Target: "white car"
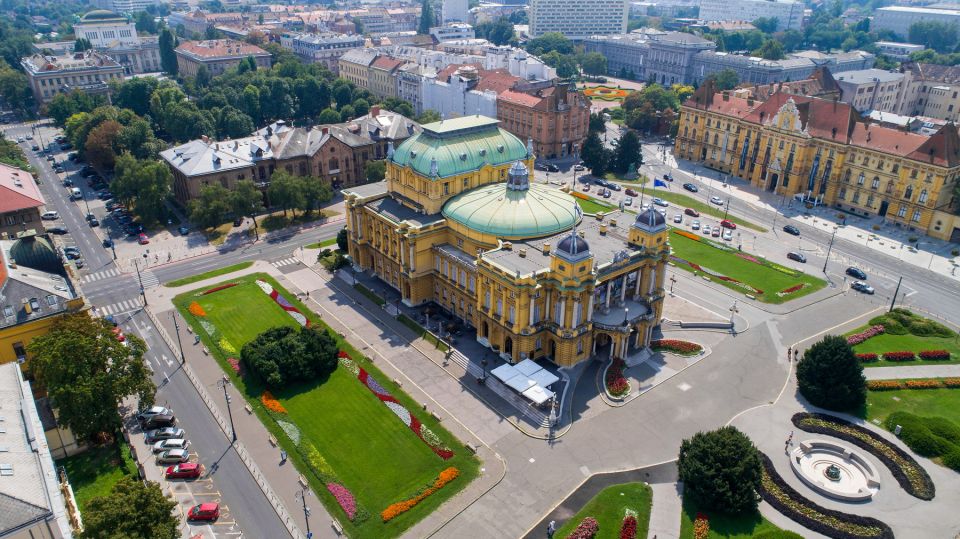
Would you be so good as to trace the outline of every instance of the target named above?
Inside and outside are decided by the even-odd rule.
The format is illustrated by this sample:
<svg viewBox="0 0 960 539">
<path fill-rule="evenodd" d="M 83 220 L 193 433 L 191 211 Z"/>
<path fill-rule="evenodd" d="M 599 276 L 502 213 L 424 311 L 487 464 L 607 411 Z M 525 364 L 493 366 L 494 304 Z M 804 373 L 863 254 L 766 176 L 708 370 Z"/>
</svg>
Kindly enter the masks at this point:
<svg viewBox="0 0 960 539">
<path fill-rule="evenodd" d="M 189 441 L 181 438 L 176 438 L 174 439 L 166 439 L 155 442 L 152 447 L 152 452 L 155 454 L 175 449 L 187 449 L 189 446 Z"/>
<path fill-rule="evenodd" d="M 691 224 L 691 229 L 694 230 L 699 230 L 701 225 L 699 220 L 693 220 Z"/>
<path fill-rule="evenodd" d="M 725 202 L 718 196 L 712 196 L 710 199 L 710 203 L 722 206 Z"/>
<path fill-rule="evenodd" d="M 702 228 L 702 233 L 705 235 L 710 235 L 711 233 L 711 226 L 709 225 L 704 225 Z"/>
<path fill-rule="evenodd" d="M 683 219 L 683 214 L 682 214 L 679 213 L 674 215 L 673 220 L 674 223 L 682 223 Z"/>
<path fill-rule="evenodd" d="M 723 240 L 728 241 L 732 241 L 732 232 L 728 230 L 724 232 L 723 232 L 722 236 Z"/>
<path fill-rule="evenodd" d="M 154 429 L 146 432 L 145 437 L 145 441 L 148 443 L 155 443 L 158 441 L 168 439 L 175 439 L 184 438 L 185 434 L 184 429 L 173 427 L 166 427 L 158 429 Z"/>
<path fill-rule="evenodd" d="M 669 205 L 667 202 L 659 198 L 653 198 L 653 204 L 663 207 L 668 207 Z"/>
<path fill-rule="evenodd" d="M 55 220 L 59 218 L 59 215 L 57 211 L 54 211 L 50 210 L 52 211 L 47 211 L 42 214 L 41 217 L 44 220 Z"/>
<path fill-rule="evenodd" d="M 162 465 L 165 464 L 177 464 L 189 461 L 189 452 L 185 449 L 172 449 L 159 454 L 156 458 L 156 464 Z"/>
<path fill-rule="evenodd" d="M 624 205 L 627 206 L 631 206 L 633 201 L 632 197 L 625 197 L 624 200 Z"/>
<path fill-rule="evenodd" d="M 142 411 L 137 415 L 137 419 L 141 421 L 145 421 L 155 416 L 162 415 L 172 415 L 172 411 L 166 407 L 160 406 L 154 406 Z"/>
</svg>

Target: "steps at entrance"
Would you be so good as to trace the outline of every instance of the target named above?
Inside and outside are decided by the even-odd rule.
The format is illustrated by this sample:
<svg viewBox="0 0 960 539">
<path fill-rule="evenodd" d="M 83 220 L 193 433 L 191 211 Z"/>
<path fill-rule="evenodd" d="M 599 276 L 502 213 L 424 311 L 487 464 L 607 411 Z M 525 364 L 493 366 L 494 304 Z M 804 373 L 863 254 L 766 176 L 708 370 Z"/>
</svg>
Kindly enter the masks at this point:
<svg viewBox="0 0 960 539">
<path fill-rule="evenodd" d="M 642 363 L 648 359 L 652 356 L 652 352 L 649 348 L 645 348 L 641 350 L 641 351 L 626 358 L 625 362 L 628 368 L 633 367 Z"/>
</svg>

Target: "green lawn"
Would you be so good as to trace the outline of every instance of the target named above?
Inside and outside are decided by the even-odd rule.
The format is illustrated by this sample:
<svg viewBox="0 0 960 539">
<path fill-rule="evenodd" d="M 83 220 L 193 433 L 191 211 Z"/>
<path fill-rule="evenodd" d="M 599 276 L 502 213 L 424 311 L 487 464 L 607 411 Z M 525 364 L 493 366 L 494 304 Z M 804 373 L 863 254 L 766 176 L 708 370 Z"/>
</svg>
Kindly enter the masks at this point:
<svg viewBox="0 0 960 539">
<path fill-rule="evenodd" d="M 62 466 L 66 469 L 67 475 L 74 492 L 81 515 L 92 498 L 109 494 L 113 486 L 124 477 L 129 476 L 137 477 L 138 473 L 136 465 L 129 453 L 129 446 L 120 440 L 119 444 L 112 444 L 108 446 L 92 447 L 82 453 L 56 461 L 57 467 Z"/>
<path fill-rule="evenodd" d="M 865 419 L 872 421 L 876 419 L 880 421 L 882 425 L 887 416 L 894 412 L 907 412 L 922 416 L 941 416 L 960 424 L 960 389 L 909 389 L 886 391 L 867 391 L 867 407 Z"/>
<path fill-rule="evenodd" d="M 346 351 L 386 389 L 455 452 L 455 456 L 447 461 L 441 459 L 346 369 L 340 367 L 325 381 L 288 387 L 273 393 L 288 412 L 279 419 L 289 420 L 299 428 L 303 440 L 314 445 L 333 470 L 337 477 L 355 496 L 359 506 L 370 512 L 370 519 L 351 524 L 323 483 L 310 471 L 302 455 L 303 443 L 298 447 L 282 430 L 259 400 L 265 386 L 251 375 L 240 379 L 227 364 L 226 357 L 186 307 L 194 300 L 203 307 L 207 317 L 236 350 L 264 330 L 281 325 L 293 326 L 296 322 L 269 298 L 254 282 L 257 277 L 266 280 L 292 304 L 308 315 L 313 325 L 323 325 L 322 321 L 267 275 L 255 274 L 238 279 L 239 286 L 198 297 L 195 291 L 179 295 L 174 302 L 260 418 L 310 483 L 313 490 L 343 526 L 350 537 L 385 538 L 396 537 L 466 486 L 478 473 L 478 461 L 456 438 L 422 410 L 420 406 L 350 345 L 338 337 L 341 348 Z M 455 465 L 461 472 L 461 476 L 426 499 L 410 511 L 384 525 L 378 513 L 391 504 L 413 497 L 421 488 L 431 483 L 441 471 Z"/>
<path fill-rule="evenodd" d="M 660 189 L 647 191 L 646 195 L 650 197 L 657 197 L 679 207 L 676 211 L 681 211 L 685 208 L 692 208 L 703 214 L 709 215 L 721 219 L 724 217 L 724 207 L 714 205 L 705 203 L 684 194 L 672 191 Z M 728 214 L 727 219 L 737 224 L 761 232 L 768 232 L 767 228 Z"/>
<path fill-rule="evenodd" d="M 584 213 L 591 214 L 595 214 L 601 212 L 607 212 L 616 208 L 614 206 L 596 201 L 591 199 L 591 200 L 582 199 L 577 197 L 576 199 Z"/>
<path fill-rule="evenodd" d="M 603 490 L 592 499 L 574 516 L 565 522 L 553 536 L 557 539 L 565 539 L 579 524 L 585 517 L 594 517 L 598 522 L 600 530 L 595 539 L 618 539 L 620 529 L 625 513 L 625 509 L 629 508 L 637 513 L 637 538 L 647 538 L 652 497 L 651 488 L 644 483 L 627 483 L 608 487 Z"/>
<path fill-rule="evenodd" d="M 796 276 L 792 276 L 772 268 L 741 258 L 736 251 L 724 251 L 681 235 L 674 230 L 670 234 L 670 244 L 673 255 L 752 286 L 764 292 L 755 296 L 759 301 L 777 304 L 804 296 L 822 288 L 826 285 L 825 281 L 804 273 Z M 780 298 L 776 293 L 800 283 L 806 283 L 810 286 Z M 746 294 L 747 290 L 727 281 L 712 278 L 713 282 L 721 284 L 738 292 Z M 677 267 L 702 275 L 686 264 L 677 263 Z"/>
<path fill-rule="evenodd" d="M 317 242 L 305 245 L 304 248 L 311 249 L 315 249 L 327 247 L 334 245 L 337 243 L 336 237 Z"/>
<path fill-rule="evenodd" d="M 750 539 L 760 534 L 777 534 L 771 537 L 764 535 L 764 539 L 801 539 L 803 537 L 787 530 L 782 530 L 766 519 L 759 512 L 746 515 L 728 515 L 710 512 L 706 512 L 710 526 L 709 539 Z M 693 502 L 684 499 L 681 517 L 680 539 L 693 539 L 693 523 L 699 511 Z"/>
<path fill-rule="evenodd" d="M 633 185 L 639 185 L 648 183 L 649 179 L 647 176 L 642 174 L 632 179 L 627 178 L 625 174 L 621 174 L 613 172 L 608 172 L 604 174 L 604 179 L 611 181 Z"/>
<path fill-rule="evenodd" d="M 242 270 L 252 266 L 253 261 L 248 261 L 220 268 L 203 273 L 165 283 L 164 286 L 169 287 L 177 287 L 201 281 L 210 278 Z"/>
<path fill-rule="evenodd" d="M 364 285 L 359 283 L 354 284 L 355 289 L 379 306 L 383 306 L 386 302 L 385 300 L 374 292 Z"/>
<path fill-rule="evenodd" d="M 960 344 L 957 337 L 949 338 L 932 336 L 928 337 L 918 336 L 909 334 L 903 335 L 882 334 L 873 337 L 855 346 L 853 350 L 857 353 L 875 353 L 879 355 L 885 352 L 908 351 L 919 352 L 925 350 L 934 350 L 945 349 L 951 353 L 951 360 L 920 360 L 896 362 L 884 361 L 881 356 L 876 362 L 863 363 L 864 367 L 889 366 L 897 366 L 949 364 L 954 364 L 960 362 Z M 847 334 L 857 333 L 864 330 L 870 326 L 864 326 Z"/>
</svg>

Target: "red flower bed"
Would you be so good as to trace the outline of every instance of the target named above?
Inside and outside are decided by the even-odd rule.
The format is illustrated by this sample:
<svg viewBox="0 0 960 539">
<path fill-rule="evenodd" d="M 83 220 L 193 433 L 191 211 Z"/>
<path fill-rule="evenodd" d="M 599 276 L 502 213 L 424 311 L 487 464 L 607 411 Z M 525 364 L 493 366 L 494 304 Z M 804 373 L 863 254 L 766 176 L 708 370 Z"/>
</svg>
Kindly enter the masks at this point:
<svg viewBox="0 0 960 539">
<path fill-rule="evenodd" d="M 926 350 L 919 352 L 920 359 L 929 360 L 949 360 L 951 356 L 950 352 L 946 350 Z"/>
<path fill-rule="evenodd" d="M 620 531 L 620 539 L 635 539 L 637 532 L 637 521 L 635 517 L 631 515 L 629 515 L 624 518 Z"/>
<path fill-rule="evenodd" d="M 607 371 L 605 380 L 607 391 L 612 395 L 618 397 L 627 393 L 630 389 L 629 382 L 624 378 L 622 370 L 625 362 L 619 358 L 615 358 Z"/>
<path fill-rule="evenodd" d="M 599 530 L 599 525 L 595 518 L 591 517 L 586 517 L 578 526 L 566 539 L 592 539 Z"/>
<path fill-rule="evenodd" d="M 871 390 L 877 391 L 898 390 L 903 388 L 902 383 L 898 380 L 867 380 L 867 388 Z"/>
<path fill-rule="evenodd" d="M 662 339 L 658 340 L 652 340 L 650 344 L 653 349 L 657 350 L 659 349 L 687 355 L 700 352 L 702 348 L 699 344 L 687 341 L 672 339 Z"/>
<path fill-rule="evenodd" d="M 904 385 L 908 389 L 937 389 L 941 387 L 940 381 L 936 379 L 918 379 L 914 380 L 907 380 Z"/>
<path fill-rule="evenodd" d="M 226 289 L 237 286 L 238 283 L 227 283 L 229 284 L 222 285 L 203 291 L 198 295 L 206 295 L 210 294 Z"/>
<path fill-rule="evenodd" d="M 916 359 L 916 354 L 911 351 L 900 351 L 896 352 L 885 352 L 882 356 L 884 360 L 897 362 L 906 361 L 912 361 Z"/>
<path fill-rule="evenodd" d="M 859 344 L 877 335 L 884 333 L 884 326 L 877 324 L 860 333 L 854 334 L 847 337 L 848 344 L 852 346 Z"/>
<path fill-rule="evenodd" d="M 230 358 L 226 359 L 230 365 L 232 369 L 236 373 L 242 377 L 244 374 L 242 365 L 240 361 L 236 358 Z"/>
<path fill-rule="evenodd" d="M 856 356 L 861 362 L 873 362 L 878 360 L 878 354 L 874 353 L 857 353 Z"/>
<path fill-rule="evenodd" d="M 948 388 L 960 388 L 960 378 L 954 378 L 946 378 L 942 379 L 943 385 Z"/>
</svg>

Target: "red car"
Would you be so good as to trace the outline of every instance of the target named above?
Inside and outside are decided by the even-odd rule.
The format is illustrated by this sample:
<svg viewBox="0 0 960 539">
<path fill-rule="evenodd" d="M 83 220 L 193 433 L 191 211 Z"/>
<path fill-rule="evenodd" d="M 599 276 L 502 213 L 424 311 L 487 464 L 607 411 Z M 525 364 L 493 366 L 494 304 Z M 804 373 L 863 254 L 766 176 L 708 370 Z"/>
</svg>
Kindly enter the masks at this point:
<svg viewBox="0 0 960 539">
<path fill-rule="evenodd" d="M 638 196 L 638 193 L 634 190 L 631 188 L 627 188 L 625 191 L 625 195 L 633 197 Z"/>
<path fill-rule="evenodd" d="M 144 245 L 149 244 L 149 239 L 146 234 L 142 233 L 140 233 L 138 237 L 138 242 L 140 245 Z"/>
<path fill-rule="evenodd" d="M 113 327 L 112 330 L 116 338 L 119 342 L 124 342 L 125 340 L 125 336 L 122 332 L 122 330 L 118 327 Z"/>
<path fill-rule="evenodd" d="M 698 211 L 691 208 L 686 208 L 684 211 L 685 214 L 694 217 L 699 217 L 700 213 Z"/>
<path fill-rule="evenodd" d="M 168 479 L 197 479 L 202 475 L 203 469 L 203 465 L 198 463 L 191 462 L 188 462 L 170 466 L 166 469 L 165 476 Z"/>
<path fill-rule="evenodd" d="M 732 229 L 736 229 L 737 225 L 733 222 L 725 219 L 720 222 L 720 225 L 725 228 Z"/>
<path fill-rule="evenodd" d="M 190 521 L 216 521 L 220 515 L 219 503 L 210 502 L 197 504 L 188 511 L 187 519 Z"/>
</svg>

